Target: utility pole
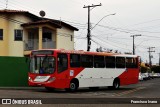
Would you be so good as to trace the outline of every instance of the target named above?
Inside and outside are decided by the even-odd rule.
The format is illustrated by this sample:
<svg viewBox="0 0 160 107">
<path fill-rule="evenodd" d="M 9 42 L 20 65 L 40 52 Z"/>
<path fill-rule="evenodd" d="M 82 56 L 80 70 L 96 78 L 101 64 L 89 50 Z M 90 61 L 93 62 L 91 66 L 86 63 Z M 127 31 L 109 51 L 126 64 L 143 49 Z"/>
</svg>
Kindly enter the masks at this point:
<svg viewBox="0 0 160 107">
<path fill-rule="evenodd" d="M 6 0 L 6 10 L 8 7 L 8 0 Z"/>
<path fill-rule="evenodd" d="M 94 7 L 101 6 L 101 2 L 99 5 L 93 5 L 93 3 L 90 7 L 90 5 L 82 7 L 84 8 L 88 8 L 88 28 L 87 32 L 88 30 L 87 37 L 87 51 L 90 51 L 91 43 L 91 38 L 90 25 L 90 8 L 93 7 L 92 10 Z"/>
<path fill-rule="evenodd" d="M 149 49 L 148 53 L 149 51 L 149 64 L 151 68 L 152 63 L 151 58 L 152 58 L 151 53 L 152 52 L 156 52 L 151 49 L 155 48 L 156 47 L 150 47 L 146 49 Z"/>
<path fill-rule="evenodd" d="M 159 67 L 160 65 L 160 53 L 158 53 L 159 55 Z"/>
<path fill-rule="evenodd" d="M 135 55 L 135 46 L 134 41 L 135 37 L 140 36 L 142 35 L 139 34 L 137 35 L 131 35 L 132 38 L 133 36 L 133 55 Z"/>
</svg>

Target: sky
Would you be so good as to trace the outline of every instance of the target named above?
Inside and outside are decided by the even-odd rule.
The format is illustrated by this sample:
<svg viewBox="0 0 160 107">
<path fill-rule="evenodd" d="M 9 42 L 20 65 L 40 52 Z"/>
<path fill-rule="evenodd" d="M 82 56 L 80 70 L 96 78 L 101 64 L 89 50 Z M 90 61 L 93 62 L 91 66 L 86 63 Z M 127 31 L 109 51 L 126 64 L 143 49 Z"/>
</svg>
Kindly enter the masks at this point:
<svg viewBox="0 0 160 107">
<path fill-rule="evenodd" d="M 154 47 L 151 54 L 152 56 L 153 54 L 152 63 L 159 63 L 160 43 L 160 16 L 159 12 L 160 8 L 160 0 L 5 0 L 0 0 L 0 9 L 4 9 L 25 10 L 29 12 L 39 16 L 39 11 L 43 10 L 47 13 L 45 17 L 54 19 L 61 20 L 74 26 L 80 30 L 75 32 L 74 38 L 75 44 L 75 50 L 87 50 L 87 37 L 86 39 L 87 31 L 87 23 L 88 15 L 87 17 L 88 12 L 87 8 L 83 8 L 85 4 L 85 6 L 92 5 L 92 4 L 97 5 L 101 3 L 103 5 L 93 8 L 91 11 L 91 27 L 96 26 L 91 31 L 91 36 L 92 42 L 91 47 L 91 51 L 94 51 L 101 46 L 102 47 L 107 50 L 113 49 L 113 51 L 117 50 L 122 53 L 127 52 L 132 52 L 133 46 L 133 39 L 130 35 L 142 35 L 135 37 L 135 53 L 140 56 L 144 62 L 149 61 L 148 47 Z M 115 13 L 115 15 L 109 15 Z M 7 5 L 5 3 L 8 1 Z M 98 23 L 98 25 L 94 25 Z"/>
</svg>

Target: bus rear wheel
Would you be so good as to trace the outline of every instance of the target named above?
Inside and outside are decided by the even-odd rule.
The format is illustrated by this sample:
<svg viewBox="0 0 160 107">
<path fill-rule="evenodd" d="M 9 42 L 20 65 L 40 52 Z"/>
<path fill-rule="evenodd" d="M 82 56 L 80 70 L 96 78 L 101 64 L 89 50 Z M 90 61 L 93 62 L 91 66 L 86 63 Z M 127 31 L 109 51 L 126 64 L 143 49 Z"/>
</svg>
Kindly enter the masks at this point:
<svg viewBox="0 0 160 107">
<path fill-rule="evenodd" d="M 119 89 L 120 85 L 120 83 L 118 79 L 115 79 L 113 83 L 113 89 Z"/>
</svg>

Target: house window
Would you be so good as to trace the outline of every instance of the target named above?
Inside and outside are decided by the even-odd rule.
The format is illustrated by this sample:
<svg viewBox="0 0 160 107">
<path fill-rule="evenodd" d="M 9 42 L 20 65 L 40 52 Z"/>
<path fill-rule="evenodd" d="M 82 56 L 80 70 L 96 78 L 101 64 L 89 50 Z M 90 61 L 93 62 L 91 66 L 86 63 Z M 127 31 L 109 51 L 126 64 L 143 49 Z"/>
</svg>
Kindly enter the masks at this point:
<svg viewBox="0 0 160 107">
<path fill-rule="evenodd" d="M 71 41 L 73 41 L 73 36 L 71 34 Z"/>
<path fill-rule="evenodd" d="M 23 30 L 18 29 L 17 28 L 14 32 L 15 41 L 22 41 L 23 37 Z"/>
<path fill-rule="evenodd" d="M 51 41 L 52 39 L 52 33 L 48 32 L 44 32 L 43 35 L 43 42 Z"/>
<path fill-rule="evenodd" d="M 0 29 L 0 40 L 3 40 L 3 29 Z"/>
</svg>

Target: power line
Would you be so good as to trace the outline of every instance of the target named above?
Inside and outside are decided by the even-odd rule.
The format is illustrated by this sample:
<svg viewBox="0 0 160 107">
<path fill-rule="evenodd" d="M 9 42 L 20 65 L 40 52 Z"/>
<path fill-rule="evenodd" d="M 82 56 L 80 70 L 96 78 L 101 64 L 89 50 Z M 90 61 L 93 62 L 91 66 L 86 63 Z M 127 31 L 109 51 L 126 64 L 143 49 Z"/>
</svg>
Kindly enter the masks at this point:
<svg viewBox="0 0 160 107">
<path fill-rule="evenodd" d="M 112 29 L 110 30 L 115 30 L 121 32 L 127 33 L 131 33 L 134 34 L 132 33 L 136 31 L 137 32 L 141 32 L 154 33 L 160 33 L 160 32 L 155 32 L 145 31 L 137 30 L 125 29 L 113 27 L 101 25 L 96 25 L 104 28 Z"/>
<path fill-rule="evenodd" d="M 112 41 L 114 40 L 109 40 L 107 39 L 107 41 L 110 41 L 117 44 L 117 43 L 125 46 L 128 46 L 128 44 L 121 43 L 121 41 L 116 41 L 118 40 L 114 41 L 116 40 Z M 98 38 L 102 38 L 104 42 L 104 40 L 107 38 L 102 37 L 97 37 L 99 36 L 92 35 L 93 37 Z"/>
<path fill-rule="evenodd" d="M 10 18 L 6 17 L 2 15 L 0 15 L 0 18 L 6 19 L 14 23 L 19 24 L 23 24 L 25 22 L 20 21 Z"/>
<path fill-rule="evenodd" d="M 26 22 L 19 21 L 11 18 L 10 18 L 0 15 L 0 18 L 2 18 L 14 23 L 21 25 L 22 24 Z M 57 33 L 58 35 L 67 37 L 71 37 L 71 34 L 65 33 L 59 33 L 61 32 Z M 80 39 L 86 39 L 86 37 L 82 38 L 81 36 L 81 38 L 75 37 L 73 38 Z"/>
<path fill-rule="evenodd" d="M 111 45 L 115 47 L 116 47 L 127 50 L 131 51 L 130 50 L 119 46 L 119 43 L 118 45 L 114 45 L 118 43 L 114 42 L 113 42 L 111 43 L 115 43 Z M 97 37 L 94 37 L 97 39 L 105 43 L 107 42 L 103 40 L 105 39 L 101 39 Z M 109 42 L 111 42 L 110 40 Z"/>
<path fill-rule="evenodd" d="M 80 23 L 76 22 L 75 22 L 64 20 L 61 21 L 72 23 L 75 24 L 77 24 L 85 26 L 87 25 L 87 23 L 85 24 Z"/>
<path fill-rule="evenodd" d="M 11 4 L 15 6 L 13 7 L 17 6 L 15 7 L 22 7 L 24 10 L 24 8 L 28 10 L 32 10 L 30 11 L 38 13 L 40 12 L 35 8 L 32 7 L 28 5 L 26 5 L 26 2 L 24 6 L 22 3 L 21 3 L 17 1 L 11 0 L 10 0 Z"/>
</svg>

